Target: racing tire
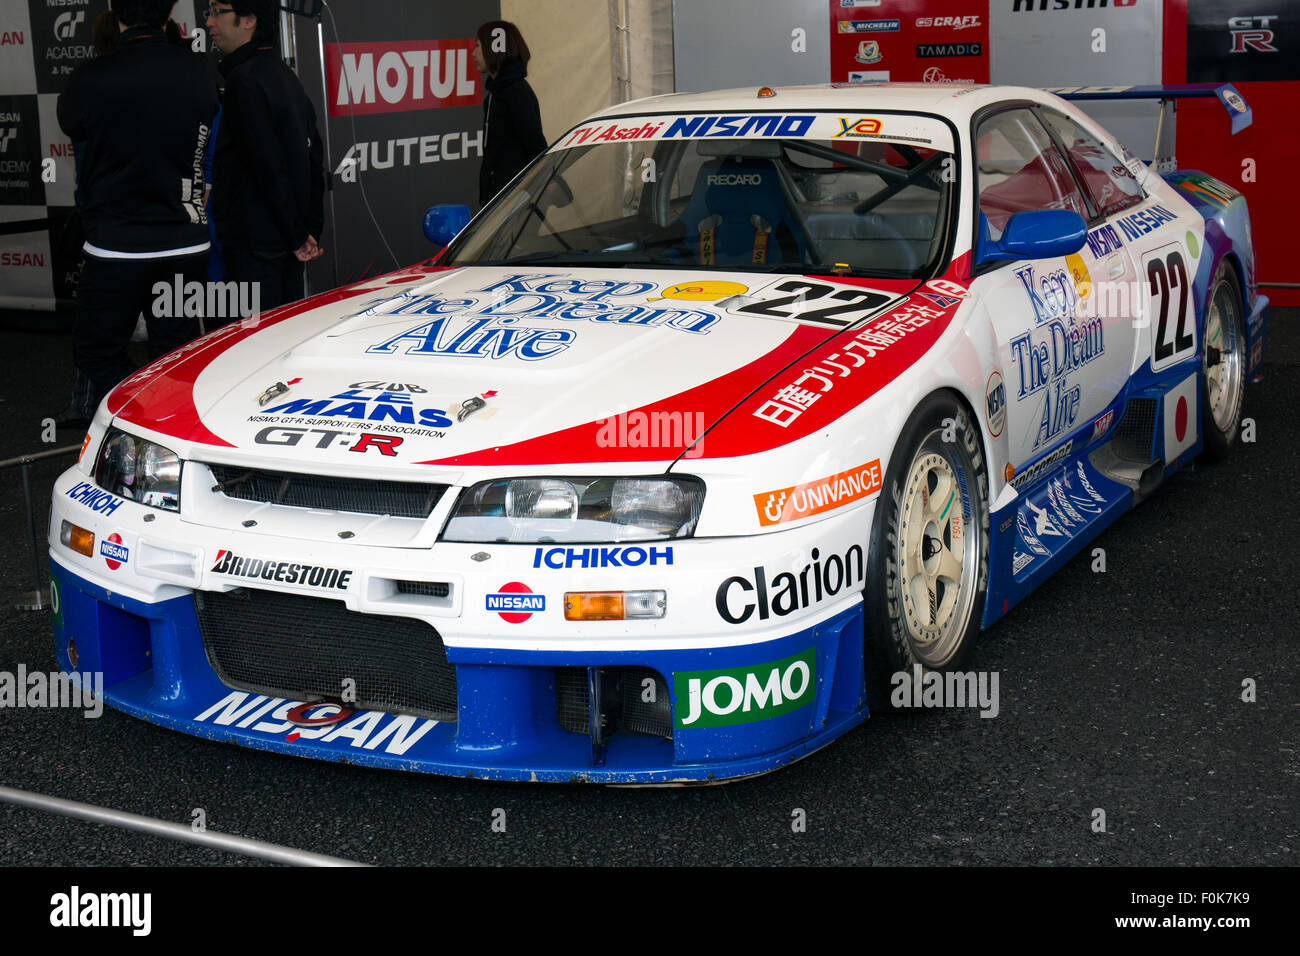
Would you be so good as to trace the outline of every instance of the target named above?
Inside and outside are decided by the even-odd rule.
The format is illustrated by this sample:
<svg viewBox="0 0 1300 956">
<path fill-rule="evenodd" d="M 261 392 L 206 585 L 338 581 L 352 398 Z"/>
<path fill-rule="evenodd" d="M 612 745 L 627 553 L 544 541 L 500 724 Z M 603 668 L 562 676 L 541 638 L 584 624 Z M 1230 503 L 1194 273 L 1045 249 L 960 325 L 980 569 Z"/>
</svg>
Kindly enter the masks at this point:
<svg viewBox="0 0 1300 956">
<path fill-rule="evenodd" d="M 914 684 L 917 664 L 923 673 L 962 670 L 972 657 L 983 613 L 988 576 L 988 481 L 978 425 L 954 396 L 943 391 L 927 397 L 910 416 L 899 436 L 883 483 L 870 541 L 865 592 L 865 656 L 868 710 L 873 714 L 890 711 L 888 703 L 900 680 Z"/>
<path fill-rule="evenodd" d="M 1237 442 L 1244 405 L 1247 363 L 1243 305 L 1240 287 L 1235 272 L 1226 261 L 1220 261 L 1207 302 L 1202 369 L 1201 412 L 1205 456 L 1211 460 L 1220 460 L 1226 457 Z"/>
</svg>

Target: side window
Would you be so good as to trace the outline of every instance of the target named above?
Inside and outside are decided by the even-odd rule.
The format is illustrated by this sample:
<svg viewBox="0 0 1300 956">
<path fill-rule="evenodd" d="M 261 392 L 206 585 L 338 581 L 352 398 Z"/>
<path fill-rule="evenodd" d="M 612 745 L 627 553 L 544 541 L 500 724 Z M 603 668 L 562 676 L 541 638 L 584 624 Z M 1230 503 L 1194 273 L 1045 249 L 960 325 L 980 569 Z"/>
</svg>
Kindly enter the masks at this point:
<svg viewBox="0 0 1300 956">
<path fill-rule="evenodd" d="M 987 217 L 990 237 L 998 239 L 1011 215 L 1021 211 L 1048 209 L 1071 209 L 1087 219 L 1090 213 L 1065 160 L 1031 110 L 1014 109 L 994 114 L 979 125 L 976 138 L 979 209 Z"/>
<path fill-rule="evenodd" d="M 1058 113 L 1045 111 L 1041 115 L 1065 148 L 1102 215 L 1109 216 L 1142 201 L 1145 197 L 1141 187 L 1123 162 L 1076 122 Z"/>
</svg>

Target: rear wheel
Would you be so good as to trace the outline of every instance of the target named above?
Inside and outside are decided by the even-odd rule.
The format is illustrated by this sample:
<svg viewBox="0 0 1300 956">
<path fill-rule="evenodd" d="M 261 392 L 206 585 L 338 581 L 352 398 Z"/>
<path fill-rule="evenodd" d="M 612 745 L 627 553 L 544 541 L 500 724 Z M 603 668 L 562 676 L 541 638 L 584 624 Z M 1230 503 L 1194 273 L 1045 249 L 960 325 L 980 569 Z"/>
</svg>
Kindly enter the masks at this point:
<svg viewBox="0 0 1300 956">
<path fill-rule="evenodd" d="M 1246 363 L 1246 342 L 1241 294 L 1235 274 L 1227 262 L 1221 262 L 1211 285 L 1205 327 L 1202 399 L 1201 403 L 1205 454 L 1215 460 L 1225 457 L 1237 441 L 1244 402 Z"/>
<path fill-rule="evenodd" d="M 977 425 L 953 396 L 940 392 L 924 400 L 903 428 L 884 482 L 871 542 L 867 588 L 865 593 L 869 706 L 881 710 L 899 671 L 912 681 L 916 664 L 924 671 L 960 670 L 972 656 L 982 614 L 988 575 L 988 515 L 986 470 Z"/>
</svg>

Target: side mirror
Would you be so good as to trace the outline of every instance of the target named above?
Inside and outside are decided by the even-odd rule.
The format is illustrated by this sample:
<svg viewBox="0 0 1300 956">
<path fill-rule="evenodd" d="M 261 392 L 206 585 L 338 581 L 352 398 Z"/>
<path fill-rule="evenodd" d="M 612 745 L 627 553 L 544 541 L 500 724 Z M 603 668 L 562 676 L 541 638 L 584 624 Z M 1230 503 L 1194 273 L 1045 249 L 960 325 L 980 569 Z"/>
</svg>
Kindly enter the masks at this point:
<svg viewBox="0 0 1300 956">
<path fill-rule="evenodd" d="M 987 220 L 982 212 L 980 218 L 980 233 L 976 259 L 978 264 L 991 261 L 1004 261 L 1060 257 L 1077 252 L 1086 242 L 1087 226 L 1082 216 L 1071 210 L 1033 210 L 1018 212 L 1011 216 L 999 240 L 991 240 L 987 234 Z"/>
<path fill-rule="evenodd" d="M 423 230 L 426 237 L 431 243 L 440 246 L 447 246 L 471 219 L 468 205 L 458 204 L 436 204 L 427 210 L 423 220 Z"/>
</svg>

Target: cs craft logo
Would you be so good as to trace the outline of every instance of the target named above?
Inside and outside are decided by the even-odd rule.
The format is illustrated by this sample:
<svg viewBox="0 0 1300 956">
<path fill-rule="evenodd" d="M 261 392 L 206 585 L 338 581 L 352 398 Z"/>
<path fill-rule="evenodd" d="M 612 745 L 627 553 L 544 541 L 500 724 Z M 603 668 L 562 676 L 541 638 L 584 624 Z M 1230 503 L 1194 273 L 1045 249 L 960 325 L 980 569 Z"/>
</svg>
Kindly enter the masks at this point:
<svg viewBox="0 0 1300 956">
<path fill-rule="evenodd" d="M 919 28 L 948 28 L 956 30 L 971 28 L 977 28 L 981 26 L 980 15 L 967 15 L 965 16 L 954 16 L 920 17 L 915 20 L 915 26 Z"/>
<path fill-rule="evenodd" d="M 798 654 L 772 663 L 720 670 L 674 673 L 675 696 L 674 723 L 678 729 L 731 726 L 780 716 L 812 703 L 815 695 L 815 650 L 810 648 Z"/>
<path fill-rule="evenodd" d="M 501 586 L 498 592 L 487 594 L 485 600 L 485 610 L 497 613 L 503 621 L 514 624 L 526 622 L 535 613 L 544 612 L 546 604 L 544 594 L 534 594 L 528 586 L 520 582 L 510 582 Z"/>
</svg>

